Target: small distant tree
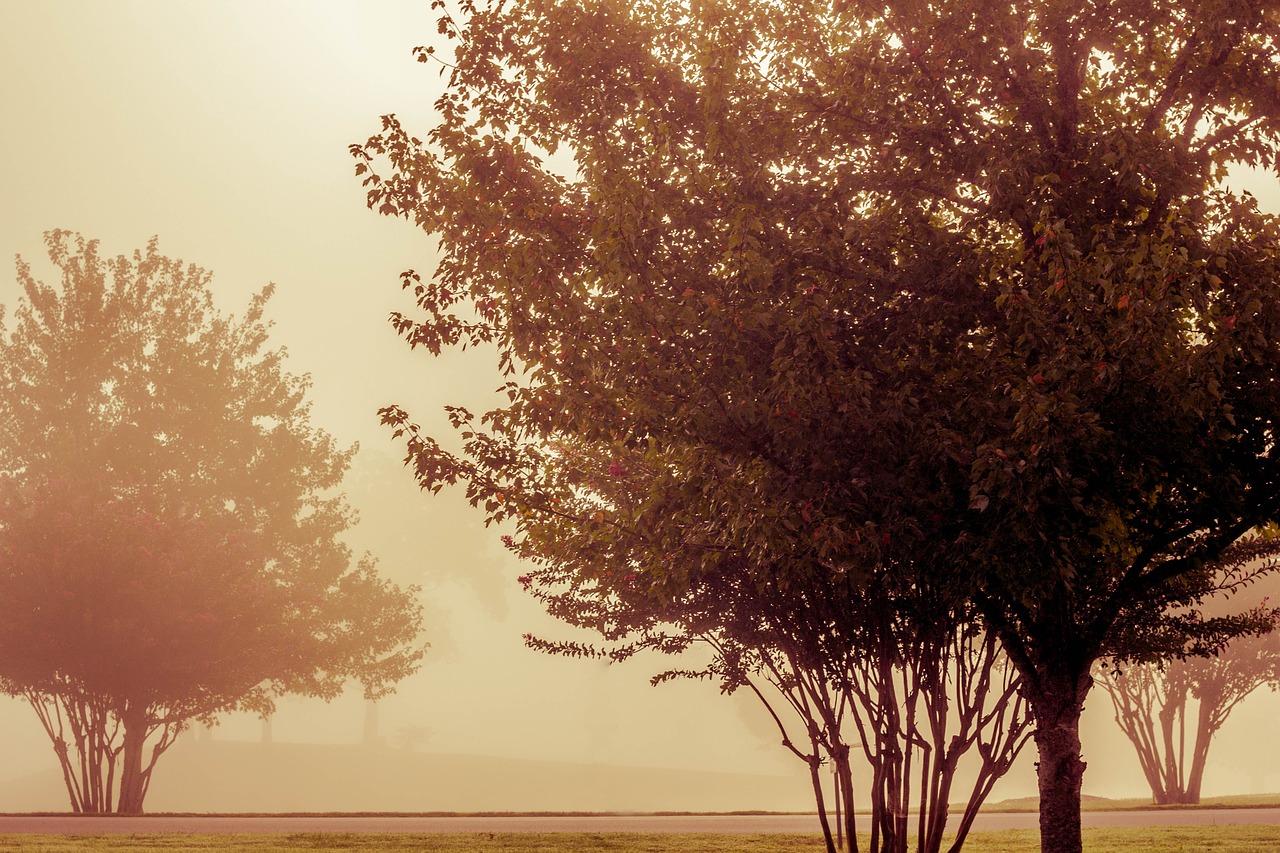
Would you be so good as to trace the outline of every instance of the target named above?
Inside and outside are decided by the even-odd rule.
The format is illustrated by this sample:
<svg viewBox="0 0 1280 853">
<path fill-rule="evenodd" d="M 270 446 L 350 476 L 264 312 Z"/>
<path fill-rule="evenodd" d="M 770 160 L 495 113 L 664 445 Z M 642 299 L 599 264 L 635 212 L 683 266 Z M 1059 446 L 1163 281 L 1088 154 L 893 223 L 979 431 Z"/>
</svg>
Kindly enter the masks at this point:
<svg viewBox="0 0 1280 853">
<path fill-rule="evenodd" d="M 408 752 L 417 752 L 427 743 L 431 735 L 431 731 L 428 727 L 417 724 L 408 724 L 397 728 L 392 738 L 393 744 L 398 748 Z"/>
<path fill-rule="evenodd" d="M 1156 804 L 1199 804 L 1210 744 L 1232 711 L 1253 692 L 1265 685 L 1275 689 L 1280 682 L 1280 632 L 1236 637 L 1212 654 L 1176 657 L 1163 661 L 1126 663 L 1111 661 L 1102 670 L 1100 681 L 1111 697 L 1117 722 L 1132 743 Z M 1280 545 L 1275 539 L 1254 538 L 1234 547 L 1224 556 L 1222 584 L 1226 592 L 1234 592 L 1274 565 Z M 1229 600 L 1207 602 L 1216 610 L 1225 610 Z"/>
<path fill-rule="evenodd" d="M 213 309 L 207 272 L 160 255 L 155 242 L 131 257 L 100 257 L 97 244 L 57 230 L 46 235 L 50 259 L 61 272 L 60 287 L 42 284 L 20 260 L 17 275 L 24 292 L 12 332 L 0 327 L 0 687 L 29 701 L 54 744 L 74 811 L 140 813 L 157 760 L 189 723 L 239 708 L 267 714 L 283 692 L 332 698 L 353 678 L 376 697 L 417 667 L 420 614 L 414 594 L 380 580 L 370 559 L 357 561 L 338 537 L 355 519 L 336 491 L 351 454 L 309 423 L 306 379 L 286 372 L 281 351 L 266 349 L 268 325 L 262 317 L 270 287 L 254 298 L 243 318 L 230 318 Z"/>
</svg>

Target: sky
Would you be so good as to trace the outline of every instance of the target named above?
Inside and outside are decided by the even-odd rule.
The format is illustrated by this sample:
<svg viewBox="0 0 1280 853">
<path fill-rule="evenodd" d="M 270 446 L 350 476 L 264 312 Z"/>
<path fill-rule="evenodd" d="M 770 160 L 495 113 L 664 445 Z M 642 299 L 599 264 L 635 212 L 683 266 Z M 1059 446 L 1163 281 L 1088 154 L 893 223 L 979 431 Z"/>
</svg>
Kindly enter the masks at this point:
<svg viewBox="0 0 1280 853">
<path fill-rule="evenodd" d="M 781 749 L 762 714 L 744 697 L 722 697 L 711 684 L 647 685 L 664 661 L 636 661 L 620 667 L 545 657 L 522 647 L 522 633 L 569 636 L 518 589 L 520 566 L 457 495 L 422 496 L 399 465 L 400 450 L 377 420 L 377 408 L 396 402 L 437 435 L 448 431 L 440 408 L 448 402 L 482 407 L 499 382 L 482 353 L 438 358 L 412 353 L 391 331 L 386 315 L 413 307 L 398 287 L 402 269 L 431 269 L 433 240 L 410 225 L 369 213 L 346 147 L 377 132 L 381 114 L 395 112 L 411 129 L 425 134 L 442 81 L 434 69 L 414 61 L 411 48 L 437 37 L 428 0 L 366 0 L 356 3 L 244 0 L 0 0 L 0 302 L 11 310 L 18 296 L 10 259 L 19 254 L 46 275 L 41 233 L 62 227 L 102 241 L 104 255 L 130 253 L 156 234 L 162 252 L 213 271 L 216 304 L 235 313 L 268 281 L 277 287 L 269 306 L 273 342 L 288 349 L 290 370 L 312 376 L 313 421 L 344 443 L 362 446 L 348 488 L 365 521 L 351 542 L 378 555 L 389 577 L 423 586 L 432 649 L 423 668 L 379 708 L 380 729 L 389 740 L 422 733 L 427 752 L 798 776 L 798 763 Z M 1206 776 L 1205 794 L 1280 788 L 1280 777 L 1247 747 L 1256 730 L 1280 709 L 1275 695 L 1248 701 L 1227 723 Z M 1099 691 L 1085 712 L 1086 792 L 1111 796 L 1144 794 L 1136 760 L 1110 720 L 1109 703 Z M 362 737 L 363 701 L 351 696 L 326 705 L 308 699 L 283 702 L 272 729 L 274 740 L 353 743 Z M 0 700 L 0 779 L 57 766 L 32 713 L 14 700 Z M 996 794 L 1029 794 L 1035 781 L 1028 755 Z M 213 738 L 252 740 L 260 735 L 256 719 L 225 720 Z M 1277 198 L 1274 178 L 1241 177 L 1268 204 Z"/>
</svg>

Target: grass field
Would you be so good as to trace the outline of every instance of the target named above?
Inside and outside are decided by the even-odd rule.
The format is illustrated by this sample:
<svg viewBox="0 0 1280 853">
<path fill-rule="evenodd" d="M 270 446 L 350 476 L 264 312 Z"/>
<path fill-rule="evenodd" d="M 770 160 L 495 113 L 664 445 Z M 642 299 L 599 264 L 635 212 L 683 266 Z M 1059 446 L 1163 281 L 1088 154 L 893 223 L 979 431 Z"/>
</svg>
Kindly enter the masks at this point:
<svg viewBox="0 0 1280 853">
<path fill-rule="evenodd" d="M 183 834 L 76 836 L 23 835 L 0 836 L 0 851 L 22 851 L 26 853 L 65 853 L 86 851 L 200 853 L 243 850 L 270 853 L 277 851 L 406 851 L 439 853 L 639 853 L 822 853 L 820 837 L 795 835 L 677 835 L 617 833 L 552 833 L 368 834 L 316 833 L 306 834 L 189 835 Z M 1270 853 L 1280 848 L 1280 826 L 1225 826 L 1106 829 L 1085 829 L 1085 850 L 1095 853 Z M 1036 853 L 1039 848 L 1037 833 L 1028 829 L 973 834 L 964 849 L 970 853 Z"/>
<path fill-rule="evenodd" d="M 1082 800 L 1082 810 L 1089 811 L 1206 809 L 1225 808 L 1280 808 L 1280 794 L 1267 793 L 1204 797 L 1199 805 L 1154 805 L 1149 797 L 1115 799 L 1085 796 Z M 1038 800 L 1035 796 L 989 803 L 982 808 L 985 813 L 1004 812 L 1034 812 L 1038 810 Z"/>
</svg>

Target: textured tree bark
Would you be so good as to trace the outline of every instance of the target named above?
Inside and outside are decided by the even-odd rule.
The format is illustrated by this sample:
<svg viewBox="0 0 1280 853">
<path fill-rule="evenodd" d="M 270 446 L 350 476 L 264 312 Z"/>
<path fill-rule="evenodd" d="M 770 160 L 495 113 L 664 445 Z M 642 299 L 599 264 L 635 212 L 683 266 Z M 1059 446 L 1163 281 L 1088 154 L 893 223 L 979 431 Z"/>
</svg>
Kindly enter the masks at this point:
<svg viewBox="0 0 1280 853">
<path fill-rule="evenodd" d="M 1081 757 L 1079 726 L 1085 696 L 1092 680 L 1086 671 L 1082 677 L 1058 676 L 1042 681 L 1042 690 L 1033 699 L 1037 724 L 1034 740 L 1039 751 L 1038 782 L 1040 802 L 1041 853 L 1082 853 L 1081 818 L 1080 814 L 1082 783 L 1086 764 Z"/>
</svg>

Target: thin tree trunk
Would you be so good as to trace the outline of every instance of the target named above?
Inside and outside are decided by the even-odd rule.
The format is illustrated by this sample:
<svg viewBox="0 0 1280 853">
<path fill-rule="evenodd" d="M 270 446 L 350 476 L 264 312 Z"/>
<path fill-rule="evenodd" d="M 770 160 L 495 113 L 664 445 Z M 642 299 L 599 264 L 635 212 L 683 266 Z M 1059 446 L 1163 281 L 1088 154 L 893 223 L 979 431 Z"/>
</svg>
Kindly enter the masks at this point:
<svg viewBox="0 0 1280 853">
<path fill-rule="evenodd" d="M 843 799 L 842 780 L 833 758 L 832 776 L 833 782 L 833 799 L 835 807 L 836 844 L 839 849 L 844 850 Z"/>
<path fill-rule="evenodd" d="M 1221 690 L 1203 692 L 1199 699 L 1199 704 L 1196 733 L 1193 755 L 1184 802 L 1188 804 L 1199 804 L 1201 797 L 1201 787 L 1209 748 L 1213 737 L 1217 729 L 1215 725 L 1222 702 Z"/>
<path fill-rule="evenodd" d="M 871 810 L 872 818 L 869 843 L 872 853 L 879 853 L 883 848 L 881 836 L 885 819 L 886 806 L 884 792 L 885 785 L 884 778 L 885 771 L 884 766 L 885 760 L 878 742 L 876 746 L 877 751 L 873 757 L 871 795 Z"/>
<path fill-rule="evenodd" d="M 60 738 L 54 744 L 62 771 L 64 783 L 70 798 L 73 813 L 78 814 L 84 813 L 85 809 L 79 785 L 76 781 L 66 742 Z"/>
<path fill-rule="evenodd" d="M 929 828 L 934 804 L 929 798 L 930 788 L 929 784 L 932 756 L 930 748 L 926 745 L 921 747 L 922 755 L 920 773 L 920 801 L 918 805 L 917 838 L 917 850 L 936 853 L 936 847 L 930 851 L 929 844 L 931 835 Z"/>
<path fill-rule="evenodd" d="M 1179 776 L 1177 759 L 1175 755 L 1173 729 L 1180 710 L 1185 707 L 1186 697 L 1185 691 L 1177 698 L 1181 701 L 1175 701 L 1174 694 L 1171 690 L 1164 706 L 1158 711 L 1163 747 L 1163 772 L 1162 783 L 1159 791 L 1152 791 L 1157 804 L 1166 804 L 1178 802 L 1182 792 Z"/>
<path fill-rule="evenodd" d="M 846 842 L 849 853 L 858 853 L 857 831 L 855 821 L 855 802 L 849 746 L 843 746 L 834 759 L 836 766 L 836 772 L 841 781 L 841 791 Z"/>
<path fill-rule="evenodd" d="M 809 762 L 811 781 L 813 786 L 817 811 L 825 842 L 828 853 L 838 853 L 829 823 L 822 786 L 820 770 L 820 763 L 817 758 L 817 745 L 813 744 L 815 751 L 813 757 Z"/>
</svg>

